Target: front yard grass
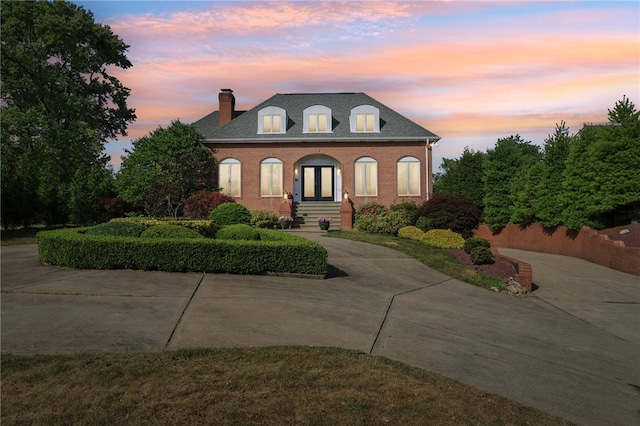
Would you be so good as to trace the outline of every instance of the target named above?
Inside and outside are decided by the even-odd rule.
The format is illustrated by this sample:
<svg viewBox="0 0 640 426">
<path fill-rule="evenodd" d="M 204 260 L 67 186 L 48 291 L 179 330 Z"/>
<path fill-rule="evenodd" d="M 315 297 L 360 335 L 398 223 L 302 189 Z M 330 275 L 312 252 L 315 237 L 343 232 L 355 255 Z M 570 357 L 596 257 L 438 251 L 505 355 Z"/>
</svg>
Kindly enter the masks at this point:
<svg viewBox="0 0 640 426">
<path fill-rule="evenodd" d="M 343 349 L 304 347 L 268 347 L 260 348 L 203 349 L 155 353 L 138 353 L 18 356 L 2 354 L 2 424 L 175 424 L 258 425 L 308 424 L 323 425 L 382 425 L 386 424 L 419 425 L 475 424 L 562 425 L 565 421 L 499 396 L 477 390 L 445 377 L 383 358 Z"/>
<path fill-rule="evenodd" d="M 446 250 L 427 245 L 419 241 L 382 234 L 376 234 L 354 231 L 339 231 L 328 232 L 327 236 L 347 239 L 369 243 L 387 247 L 400 251 L 435 270 L 464 282 L 488 289 L 495 288 L 502 289 L 502 280 L 499 278 L 488 276 L 467 266 L 458 260 Z"/>
</svg>

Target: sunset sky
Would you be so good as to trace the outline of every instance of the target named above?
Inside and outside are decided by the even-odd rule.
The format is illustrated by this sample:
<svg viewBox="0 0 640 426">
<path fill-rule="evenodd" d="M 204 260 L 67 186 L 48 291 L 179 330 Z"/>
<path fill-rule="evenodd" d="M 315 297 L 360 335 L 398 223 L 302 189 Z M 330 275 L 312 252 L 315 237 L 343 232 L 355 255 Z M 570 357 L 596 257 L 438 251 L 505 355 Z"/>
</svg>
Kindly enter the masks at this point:
<svg viewBox="0 0 640 426">
<path fill-rule="evenodd" d="M 131 92 L 129 106 L 136 109 L 137 121 L 129 127 L 129 136 L 106 146 L 116 170 L 124 149 L 132 147 L 129 142 L 177 119 L 188 124 L 219 108 L 217 98 L 220 88 L 233 88 L 238 109 L 248 109 L 276 93 L 337 92 L 364 92 L 443 138 L 434 150 L 435 172 L 442 158 L 459 158 L 465 146 L 483 151 L 494 146 L 498 138 L 515 134 L 540 145 L 562 119 L 575 132 L 586 122 L 607 122 L 607 110 L 625 95 L 639 107 L 640 69 L 640 5 L 637 1 L 609 2 L 586 1 L 516 2 L 438 1 L 400 2 L 366 1 L 290 2 L 132 1 L 73 1 L 94 13 L 95 21 L 108 25 L 130 48 L 127 55 L 134 67 L 113 72 Z"/>
</svg>

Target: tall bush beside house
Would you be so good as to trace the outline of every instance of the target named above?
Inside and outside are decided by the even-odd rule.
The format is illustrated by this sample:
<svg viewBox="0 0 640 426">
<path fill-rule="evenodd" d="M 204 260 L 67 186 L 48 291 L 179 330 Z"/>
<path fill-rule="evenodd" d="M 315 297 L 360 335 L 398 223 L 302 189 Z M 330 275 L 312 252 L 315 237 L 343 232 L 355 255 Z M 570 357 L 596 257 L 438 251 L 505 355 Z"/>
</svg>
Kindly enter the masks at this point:
<svg viewBox="0 0 640 426">
<path fill-rule="evenodd" d="M 480 222 L 482 214 L 481 210 L 472 202 L 468 198 L 449 194 L 436 194 L 420 206 L 420 217 L 417 223 L 418 227 L 424 230 L 435 229 L 450 229 L 455 232 L 460 233 L 463 237 L 468 238 L 472 236 L 474 231 L 478 226 Z"/>
<path fill-rule="evenodd" d="M 217 191 L 202 190 L 193 194 L 186 199 L 184 203 L 184 213 L 186 217 L 194 219 L 208 219 L 212 211 L 220 205 L 224 203 L 235 203 L 235 200 L 231 197 L 227 196 L 222 193 Z"/>
<path fill-rule="evenodd" d="M 251 225 L 251 214 L 249 210 L 241 204 L 231 203 L 223 203 L 211 212 L 210 219 L 219 227 L 236 224 L 242 224 Z"/>
</svg>

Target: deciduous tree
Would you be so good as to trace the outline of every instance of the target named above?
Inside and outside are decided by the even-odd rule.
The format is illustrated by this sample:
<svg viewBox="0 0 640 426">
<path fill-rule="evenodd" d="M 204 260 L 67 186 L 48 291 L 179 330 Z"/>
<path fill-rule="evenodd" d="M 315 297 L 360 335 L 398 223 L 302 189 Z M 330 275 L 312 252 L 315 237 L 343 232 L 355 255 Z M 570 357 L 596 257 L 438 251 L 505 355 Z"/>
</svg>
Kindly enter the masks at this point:
<svg viewBox="0 0 640 426">
<path fill-rule="evenodd" d="M 69 217 L 70 187 L 76 172 L 96 164 L 106 164 L 102 155 L 103 147 L 106 140 L 126 135 L 126 126 L 135 119 L 134 110 L 128 108 L 126 102 L 130 92 L 111 72 L 114 68 L 128 69 L 131 65 L 125 54 L 128 46 L 114 34 L 108 26 L 96 23 L 91 13 L 69 2 L 63 1 L 11 1 L 2 3 L 1 24 L 2 42 L 1 56 L 2 136 L 3 154 L 2 222 L 30 221 L 40 219 L 52 223 L 65 223 Z M 39 213 L 38 219 L 27 210 L 35 207 Z M 5 181 L 5 168 L 15 174 Z M 24 197 L 13 197 L 20 192 Z"/>
</svg>

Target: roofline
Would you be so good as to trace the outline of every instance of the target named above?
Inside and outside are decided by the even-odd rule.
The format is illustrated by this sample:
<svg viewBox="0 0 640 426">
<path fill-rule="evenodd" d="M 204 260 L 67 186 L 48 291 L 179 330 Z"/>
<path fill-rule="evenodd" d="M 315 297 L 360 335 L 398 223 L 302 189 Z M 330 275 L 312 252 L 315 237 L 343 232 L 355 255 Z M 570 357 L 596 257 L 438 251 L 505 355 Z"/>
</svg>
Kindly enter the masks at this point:
<svg viewBox="0 0 640 426">
<path fill-rule="evenodd" d="M 347 137 L 329 138 L 325 137 L 299 138 L 257 139 L 237 138 L 214 139 L 210 138 L 201 140 L 202 143 L 235 142 L 256 143 L 269 143 L 292 142 L 326 142 L 349 141 L 378 142 L 405 141 L 410 141 L 427 142 L 432 141 L 436 142 L 442 139 L 438 136 L 432 137 L 394 137 L 390 138 L 386 137 L 375 137 L 366 139 L 354 137 Z"/>
</svg>

